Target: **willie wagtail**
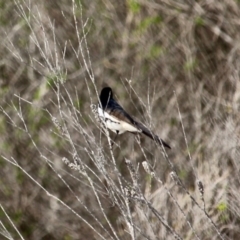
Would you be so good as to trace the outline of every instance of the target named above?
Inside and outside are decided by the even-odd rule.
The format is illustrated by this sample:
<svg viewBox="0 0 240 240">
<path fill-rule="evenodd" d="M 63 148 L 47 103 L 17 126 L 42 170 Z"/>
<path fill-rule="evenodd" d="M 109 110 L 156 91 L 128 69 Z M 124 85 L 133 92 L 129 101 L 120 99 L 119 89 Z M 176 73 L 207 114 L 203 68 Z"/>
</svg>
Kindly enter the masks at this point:
<svg viewBox="0 0 240 240">
<path fill-rule="evenodd" d="M 144 134 L 159 144 L 171 149 L 171 147 L 165 142 L 156 135 L 153 133 L 141 123 L 133 119 L 117 102 L 113 97 L 113 92 L 111 88 L 110 87 L 106 87 L 104 88 L 103 88 L 100 94 L 100 102 L 98 105 L 98 113 L 101 119 L 107 128 L 116 133 L 117 135 L 125 132 L 138 133 L 142 133 Z"/>
</svg>

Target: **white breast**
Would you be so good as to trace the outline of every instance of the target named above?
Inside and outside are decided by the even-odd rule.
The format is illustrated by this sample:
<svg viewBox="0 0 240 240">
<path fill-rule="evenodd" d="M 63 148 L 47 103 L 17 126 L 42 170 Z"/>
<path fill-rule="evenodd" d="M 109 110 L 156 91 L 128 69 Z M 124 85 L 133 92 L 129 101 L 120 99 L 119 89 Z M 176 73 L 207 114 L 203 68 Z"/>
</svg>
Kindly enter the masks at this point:
<svg viewBox="0 0 240 240">
<path fill-rule="evenodd" d="M 138 129 L 134 126 L 128 123 L 118 119 L 111 115 L 109 115 L 106 111 L 105 113 L 101 107 L 98 107 L 98 112 L 100 117 L 103 121 L 103 122 L 107 128 L 116 133 L 121 134 L 127 131 L 132 132 L 140 132 L 142 131 Z"/>
</svg>

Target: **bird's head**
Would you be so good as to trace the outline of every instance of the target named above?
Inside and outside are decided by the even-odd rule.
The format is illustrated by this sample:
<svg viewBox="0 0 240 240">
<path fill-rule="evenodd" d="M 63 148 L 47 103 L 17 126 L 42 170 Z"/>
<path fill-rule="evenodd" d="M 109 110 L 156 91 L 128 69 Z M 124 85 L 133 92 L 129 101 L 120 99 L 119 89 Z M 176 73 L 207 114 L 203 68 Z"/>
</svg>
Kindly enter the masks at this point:
<svg viewBox="0 0 240 240">
<path fill-rule="evenodd" d="M 105 108 L 107 105 L 109 101 L 109 100 L 113 98 L 113 92 L 111 88 L 109 87 L 104 87 L 101 91 L 100 96 L 100 100 L 103 108 Z"/>
</svg>

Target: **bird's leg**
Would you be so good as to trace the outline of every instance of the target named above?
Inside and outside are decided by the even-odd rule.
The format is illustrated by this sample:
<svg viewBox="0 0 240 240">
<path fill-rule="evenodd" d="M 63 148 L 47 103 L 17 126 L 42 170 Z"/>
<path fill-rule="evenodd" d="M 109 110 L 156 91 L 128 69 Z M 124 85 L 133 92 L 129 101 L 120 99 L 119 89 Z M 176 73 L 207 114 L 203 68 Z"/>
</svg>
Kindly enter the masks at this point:
<svg viewBox="0 0 240 240">
<path fill-rule="evenodd" d="M 118 136 L 119 131 L 116 131 L 116 134 L 113 140 L 112 141 L 111 147 L 113 147 L 114 143 Z"/>
<path fill-rule="evenodd" d="M 141 139 L 140 141 L 141 138 L 139 133 L 137 133 L 136 135 L 135 133 L 135 138 L 139 145 L 140 144 L 141 146 Z"/>
</svg>

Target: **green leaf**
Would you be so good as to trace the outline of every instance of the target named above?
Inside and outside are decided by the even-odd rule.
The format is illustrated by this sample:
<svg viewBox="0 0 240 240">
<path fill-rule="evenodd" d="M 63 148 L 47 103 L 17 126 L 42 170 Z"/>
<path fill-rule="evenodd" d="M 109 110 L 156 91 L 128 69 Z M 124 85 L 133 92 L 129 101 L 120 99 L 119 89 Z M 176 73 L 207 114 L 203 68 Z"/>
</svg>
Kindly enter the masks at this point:
<svg viewBox="0 0 240 240">
<path fill-rule="evenodd" d="M 152 17 L 153 16 L 145 18 L 143 21 L 142 20 L 138 27 L 138 31 L 144 31 L 150 27 L 151 25 L 155 25 L 160 23 L 162 22 L 162 18 L 160 16 L 156 16 Z"/>
<path fill-rule="evenodd" d="M 139 3 L 135 0 L 128 0 L 127 5 L 130 11 L 134 13 L 138 13 L 140 11 L 141 7 Z"/>
<path fill-rule="evenodd" d="M 197 26 L 204 26 L 205 24 L 205 22 L 203 18 L 199 16 L 195 18 L 195 22 Z"/>
<path fill-rule="evenodd" d="M 186 61 L 184 65 L 184 69 L 189 72 L 193 71 L 196 67 L 197 65 L 197 60 L 195 59 L 191 59 L 187 61 Z"/>
<path fill-rule="evenodd" d="M 149 57 L 152 58 L 156 58 L 160 56 L 163 52 L 163 50 L 161 46 L 156 45 L 152 45 L 151 50 L 150 48 L 150 53 Z"/>
<path fill-rule="evenodd" d="M 217 210 L 221 212 L 223 212 L 227 210 L 227 204 L 224 202 L 222 202 L 217 205 Z"/>
</svg>

